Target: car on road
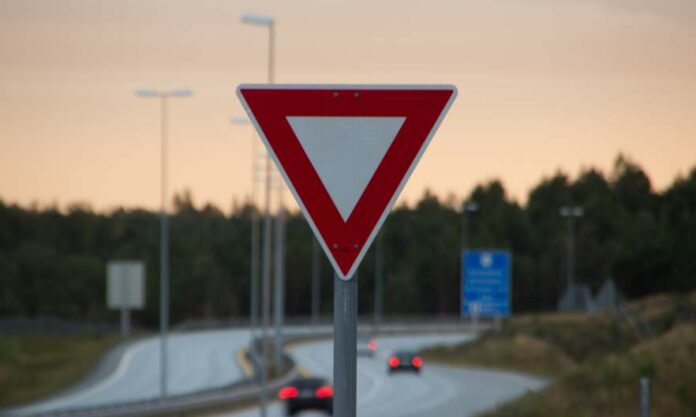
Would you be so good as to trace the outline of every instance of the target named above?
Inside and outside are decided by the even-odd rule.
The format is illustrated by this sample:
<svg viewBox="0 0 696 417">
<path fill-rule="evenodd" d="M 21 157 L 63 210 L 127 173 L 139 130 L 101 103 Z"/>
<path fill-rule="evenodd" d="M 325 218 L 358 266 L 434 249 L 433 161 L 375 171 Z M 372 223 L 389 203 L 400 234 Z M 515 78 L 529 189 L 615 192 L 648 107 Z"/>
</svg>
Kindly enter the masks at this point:
<svg viewBox="0 0 696 417">
<path fill-rule="evenodd" d="M 294 380 L 288 385 L 281 388 L 278 392 L 279 399 L 284 400 L 286 404 L 286 415 L 292 416 L 301 411 L 308 410 L 317 410 L 326 412 L 329 416 L 333 414 L 333 387 L 325 378 L 309 377 L 307 378 L 298 378 Z"/>
<path fill-rule="evenodd" d="M 375 355 L 378 345 L 377 341 L 373 337 L 365 336 L 359 336 L 357 340 L 357 356 L 367 356 L 371 358 Z"/>
<path fill-rule="evenodd" d="M 406 351 L 399 351 L 392 354 L 387 361 L 388 367 L 388 371 L 390 374 L 397 371 L 409 371 L 419 373 L 423 365 L 423 360 L 416 352 Z"/>
</svg>

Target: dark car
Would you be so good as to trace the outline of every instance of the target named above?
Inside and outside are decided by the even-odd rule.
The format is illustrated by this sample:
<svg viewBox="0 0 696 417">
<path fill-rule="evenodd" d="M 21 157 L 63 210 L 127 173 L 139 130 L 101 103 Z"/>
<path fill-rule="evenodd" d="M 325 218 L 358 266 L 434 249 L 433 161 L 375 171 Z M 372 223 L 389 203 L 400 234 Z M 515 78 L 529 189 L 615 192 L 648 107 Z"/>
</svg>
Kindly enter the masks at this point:
<svg viewBox="0 0 696 417">
<path fill-rule="evenodd" d="M 367 356 L 372 358 L 376 352 L 378 346 L 377 342 L 374 338 L 367 336 L 359 336 L 357 340 L 357 348 L 356 352 L 358 356 Z"/>
<path fill-rule="evenodd" d="M 399 351 L 392 354 L 388 359 L 388 372 L 392 373 L 396 371 L 409 371 L 419 373 L 423 365 L 423 359 L 414 352 Z"/>
<path fill-rule="evenodd" d="M 286 412 L 289 417 L 301 411 L 306 410 L 320 410 L 332 415 L 333 405 L 333 388 L 327 379 L 310 377 L 311 378 L 299 378 L 292 381 L 289 385 L 285 386 L 278 391 L 278 397 L 286 402 Z"/>
</svg>

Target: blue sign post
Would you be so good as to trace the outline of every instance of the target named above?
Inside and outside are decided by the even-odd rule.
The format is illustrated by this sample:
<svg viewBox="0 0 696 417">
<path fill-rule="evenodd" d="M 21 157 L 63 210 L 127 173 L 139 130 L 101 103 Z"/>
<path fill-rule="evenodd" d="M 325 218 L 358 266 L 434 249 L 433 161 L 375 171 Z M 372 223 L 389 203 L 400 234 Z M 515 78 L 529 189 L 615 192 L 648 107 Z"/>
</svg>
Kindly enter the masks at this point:
<svg viewBox="0 0 696 417">
<path fill-rule="evenodd" d="M 462 255 L 461 316 L 475 315 L 485 317 L 510 316 L 511 261 L 509 252 L 502 250 L 467 250 Z"/>
</svg>

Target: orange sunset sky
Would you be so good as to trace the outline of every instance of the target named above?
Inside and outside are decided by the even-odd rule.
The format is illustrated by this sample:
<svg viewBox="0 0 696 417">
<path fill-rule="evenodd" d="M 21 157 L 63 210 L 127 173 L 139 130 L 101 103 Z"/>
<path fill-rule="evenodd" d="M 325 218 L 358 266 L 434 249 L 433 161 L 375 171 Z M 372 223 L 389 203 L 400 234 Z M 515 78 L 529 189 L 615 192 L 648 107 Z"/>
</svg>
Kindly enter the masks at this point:
<svg viewBox="0 0 696 417">
<path fill-rule="evenodd" d="M 100 210 L 119 206 L 156 208 L 159 203 L 159 108 L 156 101 L 135 98 L 133 91 L 141 87 L 190 87 L 195 97 L 171 101 L 170 191 L 191 190 L 197 203 L 211 202 L 228 211 L 233 199 L 243 200 L 250 190 L 251 127 L 231 125 L 230 118 L 244 113 L 234 93 L 237 83 L 266 81 L 267 30 L 240 24 L 240 14 L 251 12 L 272 15 L 277 21 L 276 81 L 284 83 L 450 83 L 457 86 L 460 94 L 401 197 L 414 202 L 428 187 L 440 195 L 468 193 L 474 185 L 495 177 L 503 181 L 512 196 L 523 201 L 529 188 L 558 169 L 574 175 L 590 165 L 609 172 L 617 153 L 623 152 L 645 168 L 656 189 L 662 189 L 696 165 L 696 0 L 525 0 L 337 1 L 103 0 L 0 0 L 0 198 L 7 202 L 67 205 L 72 202 L 88 202 Z"/>
</svg>

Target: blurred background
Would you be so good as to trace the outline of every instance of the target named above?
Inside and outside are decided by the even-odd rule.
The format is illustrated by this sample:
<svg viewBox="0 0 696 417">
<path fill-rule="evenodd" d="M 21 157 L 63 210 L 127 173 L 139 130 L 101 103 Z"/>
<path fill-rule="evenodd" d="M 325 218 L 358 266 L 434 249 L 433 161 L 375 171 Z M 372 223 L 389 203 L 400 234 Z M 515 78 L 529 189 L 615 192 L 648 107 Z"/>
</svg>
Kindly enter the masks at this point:
<svg viewBox="0 0 696 417">
<path fill-rule="evenodd" d="M 277 83 L 455 84 L 459 95 L 358 271 L 360 331 L 384 346 L 374 362 L 358 362 L 374 378 L 359 379 L 358 408 L 360 415 L 529 415 L 628 416 L 652 409 L 655 415 L 696 416 L 696 294 L 696 15 L 696 3 L 688 0 L 624 0 L 308 1 L 31 1 L 0 1 L 0 396 L 7 415 L 109 415 L 105 408 L 130 403 L 129 415 L 168 414 L 177 395 L 210 396 L 224 388 L 223 400 L 206 402 L 206 412 L 230 415 L 229 407 L 257 415 L 256 400 L 275 393 L 294 372 L 331 377 L 331 362 L 316 364 L 330 348 L 333 273 L 277 172 L 265 177 L 263 148 L 234 93 L 241 82 Z M 480 314 L 464 307 L 465 251 L 503 250 L 510 254 L 509 314 Z M 267 367 L 270 357 L 259 357 L 261 218 L 267 210 L 261 198 L 265 186 L 271 188 L 274 231 L 274 290 L 281 289 L 274 354 L 288 342 L 309 341 Z M 144 267 L 134 311 L 108 303 L 107 264 L 114 260 L 134 260 Z M 425 369 L 421 382 L 384 373 L 392 352 L 407 349 L 438 365 Z M 482 367 L 528 379 L 497 393 L 495 374 L 471 374 Z M 398 390 L 426 397 L 420 410 L 393 399 Z M 434 380 L 467 397 L 429 392 Z M 495 406 L 536 391 L 495 412 Z M 139 409 L 147 398 L 155 402 L 155 409 Z M 160 370 L 172 366 L 168 383 Z M 229 398 L 247 388 L 251 396 Z M 161 295 L 165 276 L 170 294 Z M 674 351 L 672 363 L 660 354 Z"/>
</svg>

